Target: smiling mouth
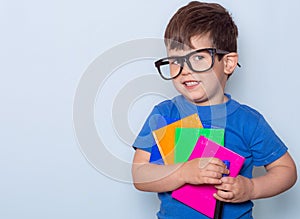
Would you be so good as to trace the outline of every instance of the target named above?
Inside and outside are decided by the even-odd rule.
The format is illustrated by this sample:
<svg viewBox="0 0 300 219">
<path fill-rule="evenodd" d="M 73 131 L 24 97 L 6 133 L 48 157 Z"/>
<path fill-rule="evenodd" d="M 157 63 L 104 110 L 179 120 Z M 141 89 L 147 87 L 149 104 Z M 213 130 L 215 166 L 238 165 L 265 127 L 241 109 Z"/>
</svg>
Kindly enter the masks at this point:
<svg viewBox="0 0 300 219">
<path fill-rule="evenodd" d="M 201 81 L 186 81 L 182 83 L 187 87 L 191 87 L 196 86 L 201 83 L 199 82 Z"/>
</svg>

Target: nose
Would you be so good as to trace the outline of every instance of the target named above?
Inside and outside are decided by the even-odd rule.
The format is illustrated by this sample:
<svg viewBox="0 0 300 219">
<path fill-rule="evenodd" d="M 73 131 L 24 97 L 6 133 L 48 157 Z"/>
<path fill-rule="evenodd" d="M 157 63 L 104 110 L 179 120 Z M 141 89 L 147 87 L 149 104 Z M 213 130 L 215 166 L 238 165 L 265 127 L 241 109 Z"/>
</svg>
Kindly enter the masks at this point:
<svg viewBox="0 0 300 219">
<path fill-rule="evenodd" d="M 183 75 L 187 75 L 192 73 L 192 71 L 188 65 L 186 61 L 184 61 L 183 64 L 183 68 L 181 74 Z"/>
</svg>

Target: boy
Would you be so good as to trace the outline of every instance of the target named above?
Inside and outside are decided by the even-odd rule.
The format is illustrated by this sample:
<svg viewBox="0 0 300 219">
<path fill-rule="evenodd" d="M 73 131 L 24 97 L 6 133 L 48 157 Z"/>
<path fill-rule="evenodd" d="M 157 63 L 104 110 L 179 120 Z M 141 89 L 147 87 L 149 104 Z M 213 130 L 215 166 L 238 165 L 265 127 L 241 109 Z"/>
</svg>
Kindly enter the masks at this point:
<svg viewBox="0 0 300 219">
<path fill-rule="evenodd" d="M 175 87 L 181 95 L 175 97 L 171 100 L 166 100 L 154 107 L 133 145 L 136 149 L 132 167 L 132 172 L 135 188 L 144 191 L 157 192 L 161 203 L 160 211 L 156 214 L 158 218 L 209 218 L 204 215 L 181 203 L 171 197 L 171 192 L 185 184 L 199 185 L 204 184 L 212 184 L 218 189 L 214 195 L 216 199 L 225 202 L 223 213 L 223 219 L 246 218 L 252 218 L 252 210 L 253 204 L 251 200 L 274 196 L 285 191 L 294 185 L 296 181 L 296 167 L 284 144 L 273 131 L 261 114 L 246 105 L 242 105 L 232 99 L 230 95 L 224 93 L 226 82 L 238 64 L 237 43 L 238 30 L 229 13 L 221 5 L 210 3 L 203 3 L 194 1 L 179 9 L 171 19 L 165 31 L 165 42 L 169 57 L 158 60 L 155 64 L 161 76 L 167 80 L 172 80 Z M 149 163 L 151 149 L 155 142 L 152 136 L 152 131 L 158 128 L 162 121 L 177 120 L 197 112 L 204 127 L 225 129 L 225 146 L 246 158 L 245 162 L 238 176 L 234 178 L 221 176 L 229 173 L 222 161 L 216 158 L 200 158 L 191 160 L 181 164 L 160 165 Z M 258 166 L 264 166 L 267 174 L 256 178 L 252 177 L 253 165 Z"/>
</svg>

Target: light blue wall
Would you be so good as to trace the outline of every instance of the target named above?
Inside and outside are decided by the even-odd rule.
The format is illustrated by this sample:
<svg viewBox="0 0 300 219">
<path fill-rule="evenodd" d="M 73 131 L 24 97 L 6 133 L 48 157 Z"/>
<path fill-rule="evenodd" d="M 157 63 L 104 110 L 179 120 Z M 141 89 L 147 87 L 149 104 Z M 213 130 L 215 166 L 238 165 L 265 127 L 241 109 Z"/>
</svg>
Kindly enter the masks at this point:
<svg viewBox="0 0 300 219">
<path fill-rule="evenodd" d="M 146 38 L 161 39 L 165 27 L 172 14 L 189 1 L 162 1 L 158 0 L 146 1 L 131 0 L 127 1 L 100 1 L 94 0 L 78 1 L 64 0 L 42 1 L 35 0 L 21 1 L 8 1 L 0 0 L 0 69 L 1 74 L 0 87 L 1 106 L 0 111 L 1 120 L 0 125 L 0 218 L 7 219 L 28 218 L 32 219 L 97 218 L 109 218 L 152 219 L 159 205 L 155 194 L 139 192 L 133 188 L 128 177 L 130 171 L 129 166 L 133 153 L 130 147 L 132 135 L 136 134 L 152 106 L 163 99 L 176 94 L 169 85 L 155 79 L 156 73 L 152 64 L 155 54 L 147 54 L 155 40 Z M 231 11 L 240 31 L 239 40 L 240 62 L 242 66 L 229 81 L 228 90 L 234 98 L 259 110 L 266 118 L 287 145 L 298 166 L 300 162 L 299 138 L 300 110 L 299 85 L 300 81 L 299 70 L 300 32 L 298 22 L 300 18 L 300 2 L 296 0 L 284 1 L 235 1 L 224 0 L 218 1 Z M 254 216 L 265 219 L 284 218 L 294 219 L 298 218 L 300 189 L 298 182 L 291 190 L 275 198 L 256 201 Z M 78 107 L 82 101 L 93 95 L 98 95 L 93 106 L 95 125 L 103 145 L 109 153 L 96 153 L 98 144 L 88 152 L 90 145 L 82 145 L 77 135 L 89 138 L 90 129 L 76 129 L 76 122 L 86 118 L 84 114 L 75 114 L 74 101 L 81 96 Z M 97 93 L 88 91 L 85 97 L 82 91 L 75 93 L 85 77 L 91 72 L 92 62 L 96 71 L 105 78 L 89 78 L 91 84 L 99 84 Z M 110 51 L 120 51 L 120 56 L 126 57 L 135 52 L 150 57 L 137 61 L 129 60 L 130 63 L 118 63 L 118 58 L 114 59 Z M 108 74 L 101 61 L 106 51 L 106 56 L 113 59 L 112 65 L 119 64 L 118 68 Z M 122 46 L 127 42 L 133 43 L 133 49 L 126 50 Z M 142 39 L 149 43 L 142 47 L 137 44 Z M 124 170 L 117 165 L 124 163 Z M 120 107 L 121 103 L 127 104 L 125 108 Z M 104 165 L 99 160 L 108 160 Z M 164 95 L 170 87 L 170 92 Z M 119 172 L 112 172 L 119 168 Z"/>
</svg>

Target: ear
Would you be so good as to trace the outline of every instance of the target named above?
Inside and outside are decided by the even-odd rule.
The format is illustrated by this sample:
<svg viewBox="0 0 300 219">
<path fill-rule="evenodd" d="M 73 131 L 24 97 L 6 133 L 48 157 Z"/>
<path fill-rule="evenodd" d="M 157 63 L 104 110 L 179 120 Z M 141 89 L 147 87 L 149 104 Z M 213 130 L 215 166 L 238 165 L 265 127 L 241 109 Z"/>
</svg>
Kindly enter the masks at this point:
<svg viewBox="0 0 300 219">
<path fill-rule="evenodd" d="M 238 54 L 234 52 L 230 52 L 232 53 L 227 54 L 223 57 L 224 65 L 224 73 L 228 75 L 231 75 L 236 67 L 238 63 Z"/>
</svg>

